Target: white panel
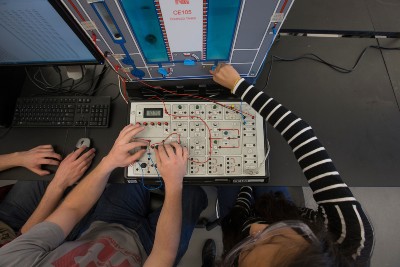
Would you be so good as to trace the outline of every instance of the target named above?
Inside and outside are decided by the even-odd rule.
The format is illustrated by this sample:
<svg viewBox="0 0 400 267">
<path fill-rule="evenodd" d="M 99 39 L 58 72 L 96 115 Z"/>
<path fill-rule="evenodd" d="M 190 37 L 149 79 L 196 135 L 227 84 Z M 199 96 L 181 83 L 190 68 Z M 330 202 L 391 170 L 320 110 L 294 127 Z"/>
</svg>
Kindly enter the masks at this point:
<svg viewBox="0 0 400 267">
<path fill-rule="evenodd" d="M 159 1 L 165 26 L 169 44 L 172 53 L 173 52 L 202 51 L 203 17 L 203 1 L 181 1 L 161 0 Z"/>
</svg>

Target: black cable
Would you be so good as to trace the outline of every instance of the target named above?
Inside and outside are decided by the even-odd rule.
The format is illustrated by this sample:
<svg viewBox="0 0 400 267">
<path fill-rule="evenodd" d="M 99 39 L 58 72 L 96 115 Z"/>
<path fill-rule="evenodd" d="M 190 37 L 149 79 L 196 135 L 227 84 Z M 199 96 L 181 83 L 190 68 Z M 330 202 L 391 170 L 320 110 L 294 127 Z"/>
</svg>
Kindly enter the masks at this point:
<svg viewBox="0 0 400 267">
<path fill-rule="evenodd" d="M 25 70 L 25 71 L 30 81 L 38 88 L 43 91 L 47 94 L 57 94 L 65 92 L 66 91 L 59 88 L 54 88 L 56 87 L 60 85 L 60 84 L 53 86 L 47 86 L 43 87 L 35 82 L 35 80 L 33 80 L 26 67 Z M 62 82 L 66 82 L 67 80 L 71 80 L 71 78 L 62 81 Z M 45 84 L 45 83 L 41 81 L 37 81 L 43 84 Z M 35 95 L 39 95 L 41 94 L 37 94 Z"/>
<path fill-rule="evenodd" d="M 43 91 L 50 93 L 52 93 L 52 91 L 46 88 L 44 88 L 37 84 L 35 82 L 30 75 L 26 67 L 24 68 L 27 75 L 27 76 L 31 82 L 35 85 L 36 85 L 36 87 Z"/>
<path fill-rule="evenodd" d="M 90 86 L 93 86 L 93 82 L 92 80 L 99 77 L 107 72 L 108 68 L 104 68 L 101 73 L 95 76 L 93 76 L 93 78 L 78 85 L 77 84 L 75 88 L 73 89 L 76 90 L 76 88 L 82 85 L 87 83 L 92 82 L 92 85 Z M 74 93 L 81 95 L 88 95 L 83 93 L 81 93 L 83 92 L 74 91 Z M 84 91 L 87 92 L 88 92 L 88 90 Z"/>
<path fill-rule="evenodd" d="M 84 66 L 80 65 L 81 73 L 81 80 L 83 78 L 85 73 L 84 72 L 83 67 Z"/>
<path fill-rule="evenodd" d="M 72 83 L 70 87 L 69 91 L 73 91 L 72 90 L 75 84 L 75 80 L 73 79 L 72 78 Z M 80 82 L 79 80 L 78 84 Z"/>
<path fill-rule="evenodd" d="M 121 95 L 118 89 L 117 95 L 111 99 L 111 102 L 115 101 L 120 95 L 121 97 Z"/>
<path fill-rule="evenodd" d="M 54 89 L 58 87 L 60 87 L 61 84 L 66 82 L 73 79 L 69 78 L 65 79 L 67 80 L 61 81 L 63 83 L 59 83 L 55 85 L 51 85 L 45 78 L 41 68 L 40 66 L 34 75 L 34 77 L 35 81 L 39 82 L 45 86 L 45 88 L 50 89 Z M 40 81 L 36 76 L 39 72 L 43 81 Z"/>
<path fill-rule="evenodd" d="M 57 67 L 57 69 L 59 74 L 60 84 L 60 88 L 64 87 L 62 86 L 63 84 L 62 74 L 60 69 Z"/>
<path fill-rule="evenodd" d="M 83 70 L 83 66 L 81 65 L 80 64 L 81 72 L 81 77 L 80 77 L 78 82 L 76 83 L 75 84 L 75 80 L 71 78 L 68 78 L 72 80 L 72 84 L 68 86 L 62 87 L 60 87 L 60 93 L 65 94 L 73 94 L 75 93 L 74 88 L 75 88 L 82 84 L 83 81 L 85 77 L 85 74 Z M 65 89 L 63 88 L 69 88 L 67 89 L 63 90 Z"/>
<path fill-rule="evenodd" d="M 26 72 L 29 79 L 34 85 L 42 91 L 45 93 L 39 94 L 35 94 L 36 96 L 39 95 L 48 95 L 50 94 L 55 95 L 59 94 L 70 95 L 89 95 L 88 92 L 93 91 L 92 94 L 93 93 L 97 90 L 92 89 L 94 83 L 95 85 L 94 80 L 107 72 L 108 68 L 104 68 L 100 74 L 96 75 L 95 74 L 95 70 L 93 73 L 93 77 L 89 80 L 83 82 L 84 78 L 84 74 L 79 81 L 80 82 L 75 83 L 75 80 L 69 78 L 63 81 L 63 83 L 65 83 L 70 80 L 72 80 L 72 84 L 70 85 L 66 85 L 62 87 L 58 84 L 54 86 L 49 87 L 47 86 L 42 86 L 35 82 L 32 78 L 27 69 L 28 68 L 25 68 L 25 72 Z M 90 81 L 91 85 L 88 89 L 83 92 L 81 92 L 77 91 L 77 88 L 88 83 L 89 83 Z M 46 84 L 45 83 L 41 81 L 39 81 L 42 85 Z M 81 68 L 82 74 L 84 73 L 83 70 L 82 65 Z"/>
<path fill-rule="evenodd" d="M 109 83 L 105 85 L 100 88 L 95 90 L 96 91 L 93 91 L 98 93 L 107 88 L 114 85 L 114 86 L 118 87 L 118 85 L 114 83 Z M 120 94 L 118 89 L 117 94 L 116 96 L 111 98 L 111 101 L 113 101 L 118 98 L 119 94 Z"/>
<path fill-rule="evenodd" d="M 47 82 L 47 80 L 45 78 L 41 69 L 41 67 L 39 67 L 38 72 L 40 72 L 42 79 L 47 85 L 47 86 L 51 86 L 51 84 Z M 35 79 L 35 76 L 34 77 Z"/>
<path fill-rule="evenodd" d="M 277 61 L 291 62 L 296 61 L 303 59 L 306 59 L 321 63 L 327 66 L 340 73 L 347 74 L 352 72 L 356 69 L 359 64 L 360 61 L 368 49 L 371 48 L 381 50 L 400 50 L 400 47 L 394 47 L 394 48 L 371 45 L 372 46 L 365 47 L 357 58 L 355 62 L 351 68 L 347 68 L 336 65 L 328 62 L 317 55 L 312 53 L 308 53 L 298 57 L 292 58 L 285 58 L 273 55 L 271 55 L 271 58 L 270 63 L 271 61 L 270 67 L 268 71 L 267 80 L 265 85 L 263 88 L 263 92 L 268 86 L 272 70 L 273 63 Z"/>
<path fill-rule="evenodd" d="M 146 91 L 147 90 L 154 93 L 158 95 L 161 99 L 166 100 L 167 97 L 163 94 L 159 92 L 152 90 L 153 89 L 157 89 L 162 90 L 156 87 L 152 88 L 148 87 L 146 87 Z M 160 91 L 163 92 L 165 91 Z"/>
<path fill-rule="evenodd" d="M 81 73 L 81 77 L 80 77 L 78 82 L 76 83 L 78 84 L 75 84 L 75 80 L 73 79 L 72 78 L 72 83 L 67 91 L 69 93 L 73 92 L 74 87 L 80 85 L 83 80 L 84 80 L 85 74 L 83 68 L 82 64 L 81 66 L 80 64 Z"/>
<path fill-rule="evenodd" d="M 62 87 L 63 82 L 61 69 L 57 66 L 53 66 L 53 69 L 59 74 L 59 78 L 60 82 L 59 81 L 60 87 L 61 89 Z"/>
<path fill-rule="evenodd" d="M 95 77 L 97 66 L 96 64 L 93 71 L 92 79 L 91 80 L 91 84 L 87 90 L 82 93 L 84 94 L 93 95 L 89 93 L 91 92 L 89 91 L 92 91 L 92 88 L 94 83 L 94 79 L 96 76 Z M 100 76 L 101 75 L 97 76 L 100 77 Z"/>
<path fill-rule="evenodd" d="M 119 86 L 115 83 L 111 83 L 113 82 L 106 84 L 101 87 L 98 88 L 94 90 L 94 93 L 99 93 L 103 90 L 107 88 L 112 85 L 114 85 L 118 87 Z"/>
<path fill-rule="evenodd" d="M 267 77 L 267 80 L 265 85 L 263 89 L 263 91 L 267 88 L 269 83 L 272 70 L 273 62 L 274 58 L 272 54 L 271 57 L 271 62 Z"/>
</svg>

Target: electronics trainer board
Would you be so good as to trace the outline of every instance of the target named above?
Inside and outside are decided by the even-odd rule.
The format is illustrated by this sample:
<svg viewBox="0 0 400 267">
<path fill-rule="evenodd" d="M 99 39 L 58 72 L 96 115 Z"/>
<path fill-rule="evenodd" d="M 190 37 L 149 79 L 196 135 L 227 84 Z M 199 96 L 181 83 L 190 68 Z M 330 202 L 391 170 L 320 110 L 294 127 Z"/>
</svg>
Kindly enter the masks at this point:
<svg viewBox="0 0 400 267">
<path fill-rule="evenodd" d="M 226 183 L 238 183 L 242 182 L 263 183 L 267 182 L 265 160 L 264 127 L 264 120 L 249 105 L 239 102 L 224 102 L 220 103 L 200 102 L 166 102 L 162 103 L 154 102 L 137 102 L 131 103 L 130 116 L 130 123 L 138 123 L 146 128 L 134 139 L 149 141 L 149 148 L 144 156 L 139 161 L 127 169 L 126 178 L 132 181 L 145 177 L 146 181 L 159 179 L 155 163 L 155 156 L 152 147 L 175 141 L 187 147 L 189 151 L 189 162 L 185 182 L 192 182 L 207 179 L 211 182 Z"/>
<path fill-rule="evenodd" d="M 184 90 L 180 86 L 188 80 L 197 86 L 197 93 L 184 93 L 212 96 L 201 86 L 212 78 L 209 71 L 221 63 L 231 64 L 247 82 L 254 83 L 262 70 L 267 55 L 294 1 L 292 0 L 61 0 L 65 6 L 111 65 L 131 86 L 135 92 L 139 92 L 140 87 L 165 86 L 166 84 L 176 86 L 176 92 Z M 238 100 L 230 100 L 221 105 L 203 97 L 204 102 L 197 102 L 187 97 L 176 102 L 162 100 L 153 102 L 146 99 L 136 99 L 133 94 L 129 94 L 132 101 L 139 101 L 130 103 L 129 123 L 139 122 L 147 128 L 139 136 L 154 145 L 164 142 L 178 141 L 189 148 L 190 156 L 185 182 L 214 183 L 267 183 L 268 177 L 265 143 L 266 143 L 264 121 L 253 109 Z M 149 149 L 147 154 L 138 162 L 126 169 L 125 178 L 132 183 L 146 177 L 146 181 L 156 181 L 159 176 L 154 157 L 153 150 Z"/>
<path fill-rule="evenodd" d="M 228 63 L 234 66 L 242 76 L 251 82 L 259 75 L 268 52 L 294 0 L 135 0 L 61 0 L 66 7 L 96 45 L 118 71 L 131 81 L 136 79 L 151 80 L 197 79 L 210 77 L 209 70 L 221 62 Z"/>
</svg>

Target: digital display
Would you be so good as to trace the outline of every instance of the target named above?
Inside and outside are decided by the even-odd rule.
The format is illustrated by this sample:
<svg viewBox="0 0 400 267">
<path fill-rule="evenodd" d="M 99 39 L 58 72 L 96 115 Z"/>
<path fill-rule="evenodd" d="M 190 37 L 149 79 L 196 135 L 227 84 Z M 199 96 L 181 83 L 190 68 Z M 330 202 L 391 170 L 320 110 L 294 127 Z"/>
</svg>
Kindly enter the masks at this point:
<svg viewBox="0 0 400 267">
<path fill-rule="evenodd" d="M 161 108 L 144 108 L 144 118 L 162 118 L 163 116 L 163 109 Z"/>
</svg>

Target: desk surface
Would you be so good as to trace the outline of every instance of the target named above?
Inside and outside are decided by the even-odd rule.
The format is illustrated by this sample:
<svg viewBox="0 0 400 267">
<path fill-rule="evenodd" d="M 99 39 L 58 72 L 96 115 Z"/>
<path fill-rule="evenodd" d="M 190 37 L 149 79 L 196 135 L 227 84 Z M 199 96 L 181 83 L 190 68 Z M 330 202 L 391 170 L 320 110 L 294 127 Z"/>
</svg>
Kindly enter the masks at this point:
<svg viewBox="0 0 400 267">
<path fill-rule="evenodd" d="M 44 144 L 50 144 L 54 146 L 55 151 L 65 156 L 72 152 L 75 147 L 77 140 L 85 136 L 85 132 L 84 128 L 12 128 L 4 138 L 0 139 L 0 154 L 10 153 L 16 151 L 28 150 L 36 146 Z M 108 128 L 87 128 L 87 136 L 92 140 L 92 147 L 96 148 L 96 155 L 89 170 L 93 169 L 110 150 L 121 129 L 127 124 L 128 105 L 119 97 L 111 104 L 111 111 L 110 124 Z M 45 177 L 41 177 L 22 168 L 15 168 L 0 173 L 0 179 L 16 180 L 30 180 L 41 179 L 50 180 L 53 176 L 53 174 Z M 117 169 L 112 173 L 110 181 L 123 181 L 123 169 Z M 108 95 L 115 96 L 119 86 L 111 86 L 101 92 L 101 95 Z M 110 70 L 100 86 L 108 84 L 117 80 L 114 74 Z M 24 87 L 23 95 L 29 96 L 34 89 L 34 85 L 28 80 Z M 50 171 L 55 172 L 56 168 L 51 166 Z"/>
<path fill-rule="evenodd" d="M 400 110 L 400 64 L 399 66 L 400 58 L 400 50 L 382 50 L 382 53 L 385 63 L 390 79 L 397 102 Z M 400 39 L 378 39 L 379 45 L 383 47 L 394 48 L 392 47 L 400 48 Z"/>
<path fill-rule="evenodd" d="M 282 32 L 317 32 L 350 34 L 371 33 L 371 34 L 378 33 L 382 34 L 389 33 L 399 33 L 400 25 L 400 2 L 397 0 L 354 0 L 350 1 L 344 0 L 325 1 L 315 0 L 295 0 L 295 1 L 282 27 Z"/>
<path fill-rule="evenodd" d="M 399 77 L 400 70 L 392 57 L 396 52 L 397 60 L 400 56 L 399 51 L 385 51 L 382 56 L 380 51 L 371 49 L 367 51 L 356 70 L 349 74 L 340 74 L 321 64 L 306 60 L 291 62 L 274 62 L 270 83 L 267 92 L 311 124 L 319 138 L 326 147 L 343 178 L 349 186 L 399 186 L 400 160 L 400 115 L 391 81 L 399 94 L 400 79 L 392 77 Z M 330 62 L 347 67 L 352 66 L 361 51 L 367 46 L 378 44 L 376 39 L 288 37 L 282 37 L 273 47 L 271 53 L 284 57 L 296 57 L 306 53 L 315 53 Z M 37 145 L 49 143 L 54 145 L 59 153 L 67 154 L 72 150 L 77 140 L 85 134 L 83 128 L 74 129 L 48 128 L 43 135 L 43 129 L 33 128 L 12 128 L 6 137 L 0 140 L 0 154 L 29 149 Z M 270 185 L 306 186 L 304 177 L 289 147 L 273 129 L 269 129 L 269 138 L 271 146 L 270 167 L 271 176 Z M 96 165 L 112 146 L 116 137 L 127 121 L 127 105 L 119 98 L 112 104 L 110 128 L 104 129 L 89 129 L 88 134 L 97 150 L 97 155 L 92 166 Z M 0 174 L 0 179 L 43 179 L 23 169 L 18 167 Z M 123 173 L 121 168 L 112 173 L 112 181 L 122 181 Z M 116 80 L 114 73 L 109 72 L 101 84 L 106 84 Z M 265 82 L 268 64 L 258 82 L 261 87 Z M 115 95 L 117 87 L 110 88 L 108 92 L 102 90 L 103 94 Z M 385 63 L 388 67 L 389 75 L 386 70 Z M 26 87 L 32 86 L 27 82 Z M 44 179 L 51 179 L 50 175 Z"/>
<path fill-rule="evenodd" d="M 325 146 L 346 183 L 350 186 L 400 186 L 400 181 L 397 176 L 400 172 L 400 115 L 396 100 L 386 68 L 380 50 L 369 49 L 361 60 L 359 65 L 353 73 L 343 74 L 336 72 L 324 65 L 307 60 L 292 62 L 276 62 L 273 66 L 270 83 L 267 92 L 294 112 L 311 124 L 316 134 Z M 377 39 L 335 38 L 284 37 L 273 46 L 271 53 L 285 58 L 296 57 L 306 53 L 315 53 L 331 63 L 350 68 L 364 48 L 370 45 L 377 45 Z M 270 162 L 271 184 L 300 185 L 305 183 L 302 173 L 290 149 L 280 136 L 270 129 L 269 134 L 272 148 Z M 396 53 L 400 58 L 400 51 L 388 51 L 388 53 Z M 399 67 L 392 74 L 399 76 Z M 259 79 L 260 85 L 265 82 Z"/>
<path fill-rule="evenodd" d="M 400 15 L 399 17 L 400 9 L 400 1 L 396 0 L 366 0 L 366 2 L 373 26 L 375 32 L 389 33 L 391 32 L 396 33 L 400 33 Z"/>
</svg>

